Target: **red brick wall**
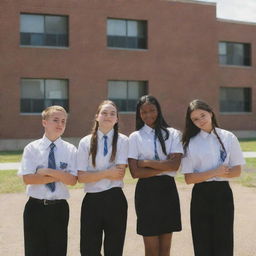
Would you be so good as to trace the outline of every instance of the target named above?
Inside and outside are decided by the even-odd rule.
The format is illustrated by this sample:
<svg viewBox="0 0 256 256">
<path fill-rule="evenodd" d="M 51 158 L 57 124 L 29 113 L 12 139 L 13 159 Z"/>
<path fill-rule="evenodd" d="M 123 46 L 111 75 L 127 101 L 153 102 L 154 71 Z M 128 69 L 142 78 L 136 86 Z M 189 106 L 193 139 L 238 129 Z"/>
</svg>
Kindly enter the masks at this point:
<svg viewBox="0 0 256 256">
<path fill-rule="evenodd" d="M 255 42 L 256 38 L 256 26 L 236 25 L 216 21 L 216 7 L 212 4 L 193 3 L 189 2 L 149 0 L 88 0 L 84 1 L 66 0 L 25 0 L 21 1 L 9 0 L 1 0 L 0 35 L 1 68 L 0 73 L 0 106 L 2 110 L 0 114 L 0 138 L 35 138 L 41 136 L 43 131 L 41 127 L 40 116 L 32 115 L 21 115 L 19 110 L 20 100 L 20 78 L 62 78 L 69 79 L 69 103 L 70 109 L 69 122 L 65 133 L 65 137 L 80 137 L 89 133 L 94 115 L 98 104 L 107 97 L 107 80 L 147 80 L 149 85 L 149 93 L 157 97 L 161 104 L 166 120 L 173 126 L 177 128 L 183 128 L 185 112 L 188 102 L 195 98 L 205 99 L 216 109 L 224 128 L 243 130 L 255 129 L 255 120 L 251 114 L 238 117 L 243 120 L 242 124 L 236 116 L 219 116 L 218 112 L 219 96 L 219 87 L 231 83 L 240 86 L 242 81 L 255 87 L 255 75 L 254 68 L 243 68 L 239 69 L 218 67 L 218 40 L 239 40 Z M 68 49 L 19 47 L 19 16 L 21 12 L 29 13 L 69 15 L 69 30 L 70 44 Z M 106 21 L 107 17 L 144 20 L 148 20 L 148 50 L 127 50 L 107 49 L 106 44 Z M 121 132 L 128 134 L 134 130 L 135 114 L 120 114 L 120 120 Z M 254 117 L 256 111 L 254 106 Z M 255 97 L 255 88 L 253 92 Z"/>
</svg>

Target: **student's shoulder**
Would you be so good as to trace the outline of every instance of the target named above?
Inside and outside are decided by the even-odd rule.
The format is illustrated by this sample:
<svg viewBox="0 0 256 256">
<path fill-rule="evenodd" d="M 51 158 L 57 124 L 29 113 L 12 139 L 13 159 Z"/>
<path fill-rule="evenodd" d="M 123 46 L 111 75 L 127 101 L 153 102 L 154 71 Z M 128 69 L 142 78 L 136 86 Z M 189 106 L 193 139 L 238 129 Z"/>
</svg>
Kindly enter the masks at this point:
<svg viewBox="0 0 256 256">
<path fill-rule="evenodd" d="M 42 138 L 32 141 L 29 143 L 24 147 L 24 151 L 28 151 L 29 149 L 29 151 L 34 150 L 40 149 L 40 148 L 42 144 Z"/>
<path fill-rule="evenodd" d="M 67 141 L 63 140 L 62 141 L 62 146 L 67 149 L 71 151 L 75 151 L 74 150 L 76 151 L 77 149 L 75 145 Z"/>
<path fill-rule="evenodd" d="M 92 136 L 92 134 L 89 134 L 85 136 L 81 138 L 81 139 L 79 143 L 79 145 L 90 145 L 91 140 Z"/>
<path fill-rule="evenodd" d="M 168 130 L 170 135 L 175 136 L 181 136 L 181 131 L 179 131 L 179 130 L 172 127 L 168 127 L 167 130 Z"/>
<path fill-rule="evenodd" d="M 141 130 L 136 131 L 133 132 L 129 135 L 129 139 L 136 138 L 136 137 L 140 137 L 141 135 Z"/>
<path fill-rule="evenodd" d="M 124 140 L 127 141 L 128 140 L 128 136 L 125 135 L 121 133 L 118 133 L 118 139 Z"/>
<path fill-rule="evenodd" d="M 233 132 L 220 128 L 216 128 L 217 133 L 222 137 L 224 138 L 228 138 L 232 139 L 237 138 L 235 134 Z"/>
</svg>

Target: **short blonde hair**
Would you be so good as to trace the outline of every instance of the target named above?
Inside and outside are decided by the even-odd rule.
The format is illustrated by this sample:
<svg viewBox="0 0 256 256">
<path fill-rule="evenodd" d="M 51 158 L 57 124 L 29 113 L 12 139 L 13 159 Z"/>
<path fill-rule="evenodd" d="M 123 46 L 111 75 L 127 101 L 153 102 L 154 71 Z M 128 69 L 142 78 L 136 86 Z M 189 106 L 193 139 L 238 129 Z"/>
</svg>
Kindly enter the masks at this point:
<svg viewBox="0 0 256 256">
<path fill-rule="evenodd" d="M 50 106 L 46 108 L 46 109 L 42 111 L 42 119 L 45 120 L 49 118 L 53 113 L 59 111 L 63 112 L 66 116 L 67 117 L 68 115 L 65 109 L 61 106 L 57 105 L 52 105 L 54 106 Z"/>
</svg>

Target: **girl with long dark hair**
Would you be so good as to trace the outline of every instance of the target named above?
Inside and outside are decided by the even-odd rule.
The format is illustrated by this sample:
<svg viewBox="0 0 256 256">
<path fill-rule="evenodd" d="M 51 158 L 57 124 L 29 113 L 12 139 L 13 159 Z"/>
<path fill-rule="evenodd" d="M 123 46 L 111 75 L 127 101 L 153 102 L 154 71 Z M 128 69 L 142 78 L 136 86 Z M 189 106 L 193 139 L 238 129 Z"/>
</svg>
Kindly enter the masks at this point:
<svg viewBox="0 0 256 256">
<path fill-rule="evenodd" d="M 94 125 L 91 134 L 82 138 L 79 144 L 77 156 L 78 182 L 85 184 L 84 190 L 86 194 L 83 200 L 81 211 L 81 227 L 80 250 L 82 256 L 101 256 L 102 238 L 104 232 L 104 256 L 122 256 L 126 229 L 127 213 L 127 202 L 122 190 L 123 184 L 123 178 L 125 174 L 125 168 L 127 165 L 128 139 L 125 135 L 118 133 L 118 114 L 116 105 L 111 101 L 103 101 L 99 106 L 96 113 Z"/>
<path fill-rule="evenodd" d="M 146 256 L 166 256 L 170 255 L 172 232 L 181 230 L 181 223 L 179 199 L 174 177 L 179 167 L 183 152 L 180 135 L 178 131 L 169 127 L 163 117 L 160 105 L 155 97 L 147 95 L 141 97 L 137 104 L 136 115 L 136 131 L 131 134 L 129 138 L 129 151 L 128 160 L 132 178 L 138 178 L 135 194 L 135 205 L 137 217 L 137 233 L 143 236 Z"/>
<path fill-rule="evenodd" d="M 232 191 L 228 183 L 229 178 L 240 176 L 241 169 L 241 165 L 245 164 L 238 140 L 233 133 L 219 128 L 215 115 L 211 107 L 206 103 L 200 100 L 193 100 L 189 105 L 187 109 L 184 133 L 182 139 L 185 155 L 182 161 L 182 171 L 185 175 L 185 179 L 188 184 L 195 184 L 192 191 L 191 208 L 191 226 L 195 256 L 233 256 L 233 232 L 234 208 Z"/>
</svg>

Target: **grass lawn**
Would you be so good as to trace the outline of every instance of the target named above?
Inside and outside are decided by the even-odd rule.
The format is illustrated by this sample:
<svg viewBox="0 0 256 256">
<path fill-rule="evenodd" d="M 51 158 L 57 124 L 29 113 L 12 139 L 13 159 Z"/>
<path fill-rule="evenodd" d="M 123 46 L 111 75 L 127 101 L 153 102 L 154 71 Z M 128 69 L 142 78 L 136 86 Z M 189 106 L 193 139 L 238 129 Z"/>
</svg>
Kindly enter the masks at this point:
<svg viewBox="0 0 256 256">
<path fill-rule="evenodd" d="M 0 163 L 15 162 L 20 162 L 21 160 L 22 155 L 22 151 L 0 151 Z"/>
<path fill-rule="evenodd" d="M 20 162 L 21 160 L 22 155 L 22 151 L 0 151 L 0 163 L 13 162 Z M 241 139 L 239 140 L 241 147 L 243 151 L 256 151 L 256 138 L 252 138 L 254 139 Z"/>
<path fill-rule="evenodd" d="M 23 183 L 21 178 L 17 176 L 17 170 L 6 170 L 4 171 L 0 171 L 0 193 L 9 193 L 20 192 L 25 191 L 25 186 Z M 244 186 L 252 187 L 256 187 L 256 158 L 246 158 L 246 167 L 245 167 L 248 171 L 242 173 L 241 177 L 233 179 L 233 181 L 241 184 Z M 13 162 L 19 162 L 21 159 L 22 151 L 2 151 L 0 154 L 0 163 Z M 256 151 L 256 138 L 254 139 L 240 140 L 242 151 Z M 127 184 L 134 184 L 138 181 L 132 178 L 130 174 L 129 170 L 127 170 L 126 175 L 124 181 Z M 184 182 L 184 177 L 181 173 L 176 176 L 176 182 Z M 75 189 L 80 188 L 81 190 L 84 184 L 78 184 L 74 186 L 70 186 L 70 188 Z"/>
<path fill-rule="evenodd" d="M 9 193 L 24 192 L 25 190 L 25 185 L 24 185 L 21 177 L 17 176 L 17 170 L 3 170 L 5 171 L 0 171 L 0 194 L 3 193 Z M 244 186 L 251 187 L 256 187 L 256 162 L 254 158 L 253 165 L 254 166 L 253 171 L 244 171 L 239 178 L 234 178 L 231 182 L 239 183 L 240 184 Z M 137 180 L 138 179 L 133 179 L 130 174 L 129 170 L 127 170 L 124 180 L 125 185 L 126 184 L 136 184 Z M 176 181 L 180 183 L 184 183 L 184 175 L 177 173 L 179 174 L 175 177 Z M 69 186 L 70 189 L 81 189 L 83 188 L 83 184 L 78 183 L 74 186 Z"/>
<path fill-rule="evenodd" d="M 25 191 L 25 187 L 23 183 L 22 178 L 17 176 L 17 170 L 3 170 L 5 171 L 0 171 L 0 193 L 13 193 Z"/>
<path fill-rule="evenodd" d="M 256 151 L 256 138 L 251 138 L 253 139 L 241 139 L 239 140 L 241 147 L 243 151 Z"/>
</svg>

